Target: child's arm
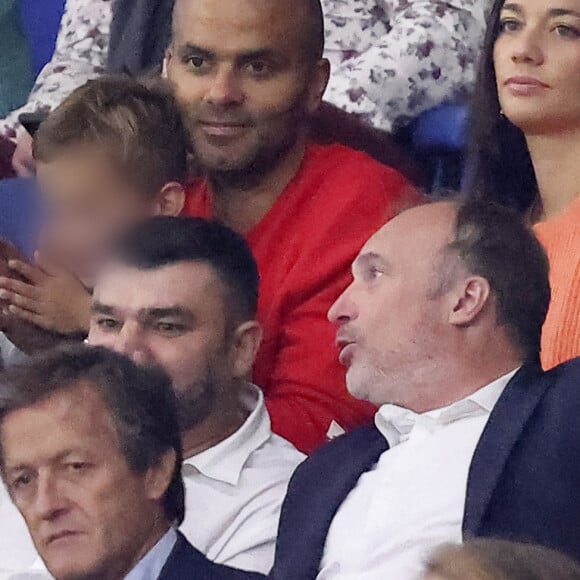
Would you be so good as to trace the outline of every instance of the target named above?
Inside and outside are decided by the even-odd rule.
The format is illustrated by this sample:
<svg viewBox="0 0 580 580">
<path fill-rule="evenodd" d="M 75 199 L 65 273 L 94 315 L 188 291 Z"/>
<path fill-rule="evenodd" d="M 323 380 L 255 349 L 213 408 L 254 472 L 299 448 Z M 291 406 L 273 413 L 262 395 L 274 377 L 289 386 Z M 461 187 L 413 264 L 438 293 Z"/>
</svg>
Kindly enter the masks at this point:
<svg viewBox="0 0 580 580">
<path fill-rule="evenodd" d="M 46 330 L 65 335 L 84 335 L 88 333 L 90 314 L 90 294 L 75 277 L 59 267 L 53 264 L 37 253 L 35 257 L 35 264 L 30 264 L 20 260 L 9 260 L 8 265 L 11 270 L 26 280 L 0 276 L 0 300 L 7 304 L 5 311 L 12 318 L 16 318 Z"/>
</svg>

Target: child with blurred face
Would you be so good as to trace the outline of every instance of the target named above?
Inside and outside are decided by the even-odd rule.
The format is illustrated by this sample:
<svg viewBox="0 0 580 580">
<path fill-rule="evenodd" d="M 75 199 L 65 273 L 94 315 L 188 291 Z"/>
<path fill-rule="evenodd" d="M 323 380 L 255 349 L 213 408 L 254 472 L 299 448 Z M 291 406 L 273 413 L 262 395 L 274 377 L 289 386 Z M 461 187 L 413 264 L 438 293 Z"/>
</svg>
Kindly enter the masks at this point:
<svg viewBox="0 0 580 580">
<path fill-rule="evenodd" d="M 31 326 L 62 335 L 87 335 L 89 319 L 90 295 L 95 273 L 110 243 L 131 224 L 157 215 L 179 215 L 184 204 L 184 192 L 181 184 L 186 175 L 188 142 L 178 109 L 169 93 L 160 89 L 148 88 L 136 81 L 122 77 L 104 77 L 88 83 L 76 91 L 43 123 L 35 139 L 34 148 L 38 182 L 44 211 L 38 249 L 32 263 L 11 259 L 9 266 L 16 276 L 0 276 L 0 299 L 4 305 L 2 316 L 4 329 L 8 337 L 23 350 L 35 350 L 20 336 L 23 328 Z"/>
</svg>

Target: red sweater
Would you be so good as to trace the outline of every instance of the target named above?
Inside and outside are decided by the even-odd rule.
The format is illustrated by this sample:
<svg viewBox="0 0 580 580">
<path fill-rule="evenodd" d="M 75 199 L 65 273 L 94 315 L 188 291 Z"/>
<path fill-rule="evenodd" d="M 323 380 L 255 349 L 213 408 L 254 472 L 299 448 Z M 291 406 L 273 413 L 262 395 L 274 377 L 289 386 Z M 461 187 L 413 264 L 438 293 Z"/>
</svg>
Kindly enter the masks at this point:
<svg viewBox="0 0 580 580">
<path fill-rule="evenodd" d="M 334 344 L 335 329 L 327 319 L 328 309 L 351 281 L 351 263 L 366 240 L 394 214 L 407 197 L 412 197 L 411 188 L 400 174 L 365 155 L 340 145 L 309 145 L 300 170 L 263 219 L 245 235 L 256 258 L 261 276 L 261 287 L 258 316 L 264 330 L 264 340 L 254 367 L 254 381 L 263 389 L 275 432 L 287 438 L 303 451 L 310 452 L 323 443 L 333 419 L 346 431 L 367 421 L 373 416 L 374 409 L 370 404 L 353 399 L 346 390 L 344 369 L 338 363 L 338 354 Z M 198 180 L 189 189 L 184 215 L 212 218 L 211 193 L 206 182 Z"/>
</svg>

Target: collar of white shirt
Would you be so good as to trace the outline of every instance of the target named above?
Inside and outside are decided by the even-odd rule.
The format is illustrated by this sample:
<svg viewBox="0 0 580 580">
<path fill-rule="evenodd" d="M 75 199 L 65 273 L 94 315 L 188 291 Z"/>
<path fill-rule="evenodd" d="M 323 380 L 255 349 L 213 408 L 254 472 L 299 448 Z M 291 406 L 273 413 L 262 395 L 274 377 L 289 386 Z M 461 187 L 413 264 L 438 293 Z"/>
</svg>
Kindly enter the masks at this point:
<svg viewBox="0 0 580 580">
<path fill-rule="evenodd" d="M 184 465 L 190 465 L 205 476 L 215 480 L 237 486 L 244 466 L 252 453 L 266 442 L 271 435 L 271 424 L 268 412 L 265 406 L 263 393 L 257 386 L 248 383 L 242 391 L 241 396 L 241 402 L 244 408 L 250 413 L 243 425 L 234 433 L 216 445 L 184 461 Z"/>
<path fill-rule="evenodd" d="M 170 556 L 177 540 L 177 531 L 172 527 L 158 542 L 137 564 L 133 569 L 125 578 L 125 580 L 157 580 L 162 570 Z"/>
<path fill-rule="evenodd" d="M 419 414 L 407 409 L 391 404 L 383 405 L 375 415 L 375 424 L 380 433 L 384 436 L 391 448 L 408 440 L 416 426 L 421 426 L 431 433 L 444 426 L 466 417 L 482 414 L 490 414 L 509 382 L 520 368 L 508 373 L 463 399 L 443 408 Z"/>
</svg>

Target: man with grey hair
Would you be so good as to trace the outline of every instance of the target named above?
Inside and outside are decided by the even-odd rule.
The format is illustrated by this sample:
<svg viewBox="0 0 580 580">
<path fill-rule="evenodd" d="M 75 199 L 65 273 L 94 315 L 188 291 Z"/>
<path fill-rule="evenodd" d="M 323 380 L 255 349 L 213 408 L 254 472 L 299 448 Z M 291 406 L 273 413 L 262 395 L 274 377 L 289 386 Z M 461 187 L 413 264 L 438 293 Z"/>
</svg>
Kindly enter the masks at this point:
<svg viewBox="0 0 580 580">
<path fill-rule="evenodd" d="M 182 452 L 176 401 L 169 378 L 161 371 L 139 368 L 130 359 L 103 348 L 90 348 L 82 345 L 41 355 L 21 367 L 13 367 L 0 378 L 0 473 L 13 501 L 25 520 L 36 548 L 52 576 L 57 580 L 87 579 L 120 580 L 203 578 L 219 580 L 261 577 L 213 564 L 190 545 L 176 529 L 185 517 L 184 488 L 181 472 Z"/>
</svg>

